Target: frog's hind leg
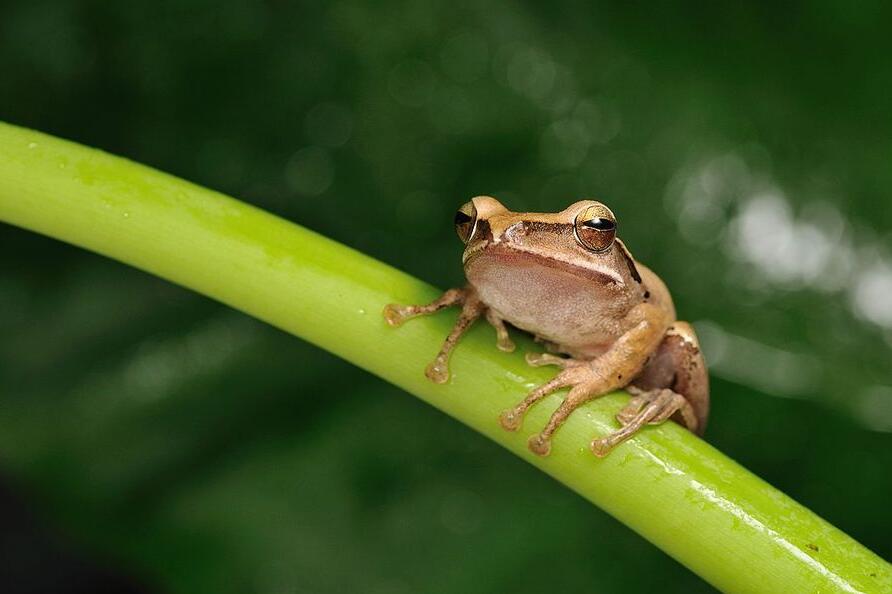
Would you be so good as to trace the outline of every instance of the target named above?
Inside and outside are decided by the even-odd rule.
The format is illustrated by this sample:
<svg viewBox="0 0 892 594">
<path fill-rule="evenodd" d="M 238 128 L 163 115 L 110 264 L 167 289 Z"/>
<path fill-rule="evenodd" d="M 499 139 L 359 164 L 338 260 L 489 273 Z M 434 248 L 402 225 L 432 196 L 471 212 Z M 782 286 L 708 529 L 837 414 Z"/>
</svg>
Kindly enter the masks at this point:
<svg viewBox="0 0 892 594">
<path fill-rule="evenodd" d="M 613 447 L 631 437 L 648 424 L 659 424 L 666 421 L 676 413 L 680 413 L 686 421 L 696 423 L 696 417 L 690 404 L 683 396 L 668 389 L 660 389 L 641 393 L 630 401 L 626 408 L 617 415 L 618 420 L 623 424 L 622 428 L 602 438 L 598 438 L 592 441 L 591 446 L 592 451 L 599 457 L 607 455 Z"/>
<path fill-rule="evenodd" d="M 683 396 L 691 406 L 696 422 L 684 418 L 680 412 L 674 419 L 696 434 L 702 435 L 705 429 L 709 412 L 709 380 L 705 362 L 693 329 L 687 322 L 677 321 L 670 327 L 656 352 L 641 372 L 632 382 L 630 392 L 636 388 L 640 391 L 645 392 L 658 389 L 667 388 Z"/>
<path fill-rule="evenodd" d="M 633 435 L 647 424 L 659 424 L 672 417 L 693 433 L 702 434 L 705 427 L 709 406 L 708 375 L 693 329 L 685 322 L 676 322 L 667 333 L 658 350 L 627 390 L 633 397 L 617 415 L 617 420 L 623 425 L 621 429 L 603 438 L 594 440 L 591 445 L 593 452 L 599 456 L 604 456 L 615 446 Z"/>
</svg>

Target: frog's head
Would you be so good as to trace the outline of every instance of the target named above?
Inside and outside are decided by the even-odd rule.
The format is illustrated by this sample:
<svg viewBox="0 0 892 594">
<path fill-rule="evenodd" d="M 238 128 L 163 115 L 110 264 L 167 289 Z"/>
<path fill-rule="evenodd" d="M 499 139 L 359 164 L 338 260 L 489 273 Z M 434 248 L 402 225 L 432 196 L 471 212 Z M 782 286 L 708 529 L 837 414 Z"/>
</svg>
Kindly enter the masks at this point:
<svg viewBox="0 0 892 594">
<path fill-rule="evenodd" d="M 633 260 L 617 236 L 617 220 L 612 211 L 602 203 L 591 200 L 578 201 L 558 213 L 519 213 L 510 211 L 493 197 L 479 196 L 466 203 L 455 213 L 455 230 L 466 246 L 463 257 L 466 272 L 471 282 L 483 272 L 491 272 L 509 268 L 528 271 L 527 276 L 546 284 L 570 275 L 598 285 L 623 286 L 640 279 Z"/>
</svg>

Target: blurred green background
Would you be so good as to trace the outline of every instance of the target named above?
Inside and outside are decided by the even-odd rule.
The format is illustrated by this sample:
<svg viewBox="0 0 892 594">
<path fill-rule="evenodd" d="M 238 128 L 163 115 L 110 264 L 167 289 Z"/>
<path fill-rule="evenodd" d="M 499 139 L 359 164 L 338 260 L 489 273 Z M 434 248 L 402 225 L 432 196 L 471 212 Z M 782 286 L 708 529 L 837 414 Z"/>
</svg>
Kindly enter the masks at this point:
<svg viewBox="0 0 892 594">
<path fill-rule="evenodd" d="M 121 154 L 266 208 L 446 288 L 461 283 L 460 251 L 450 223 L 454 209 L 473 194 L 493 194 L 514 210 L 558 210 L 580 197 L 597 197 L 614 208 L 627 246 L 668 282 L 682 318 L 695 322 L 712 369 L 714 410 L 706 439 L 886 558 L 892 557 L 892 369 L 892 256 L 890 252 L 892 169 L 892 42 L 889 5 L 880 2 L 698 3 L 395 2 L 155 1 L 124 2 L 25 0 L 0 5 L 0 118 Z M 204 298 L 114 262 L 5 225 L 0 230 L 0 586 L 3 592 L 317 593 L 708 592 L 711 587 L 612 519 L 506 452 L 413 398 L 326 353 Z"/>
</svg>

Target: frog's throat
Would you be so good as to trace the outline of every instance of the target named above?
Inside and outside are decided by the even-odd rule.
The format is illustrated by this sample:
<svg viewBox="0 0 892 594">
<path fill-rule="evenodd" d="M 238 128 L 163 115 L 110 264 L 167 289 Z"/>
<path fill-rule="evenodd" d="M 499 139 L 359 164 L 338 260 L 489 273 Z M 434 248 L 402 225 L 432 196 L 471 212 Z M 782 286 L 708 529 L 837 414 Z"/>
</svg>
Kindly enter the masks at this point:
<svg viewBox="0 0 892 594">
<path fill-rule="evenodd" d="M 506 248 L 486 242 L 466 251 L 463 257 L 463 264 L 467 267 L 471 267 L 482 256 L 496 258 L 506 264 L 511 264 L 515 260 L 521 259 L 538 264 L 544 267 L 564 272 L 571 275 L 601 284 L 621 286 L 626 285 L 623 277 L 616 271 L 608 267 L 588 266 L 581 266 L 577 263 L 516 247 Z"/>
</svg>

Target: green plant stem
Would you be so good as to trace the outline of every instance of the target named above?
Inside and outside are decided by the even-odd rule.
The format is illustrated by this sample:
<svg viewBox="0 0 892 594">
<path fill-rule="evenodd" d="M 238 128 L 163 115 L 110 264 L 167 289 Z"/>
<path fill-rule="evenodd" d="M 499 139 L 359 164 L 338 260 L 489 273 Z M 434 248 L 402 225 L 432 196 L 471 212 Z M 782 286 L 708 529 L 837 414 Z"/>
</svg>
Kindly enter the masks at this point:
<svg viewBox="0 0 892 594">
<path fill-rule="evenodd" d="M 519 352 L 509 355 L 496 350 L 493 330 L 480 323 L 459 346 L 452 360 L 453 379 L 446 385 L 431 384 L 422 374 L 455 317 L 447 314 L 414 320 L 396 330 L 385 325 L 380 312 L 388 302 L 417 303 L 436 297 L 436 289 L 384 264 L 297 225 L 220 194 L 129 161 L 33 131 L 0 123 L 0 219 L 111 257 L 211 297 L 320 346 L 402 388 L 479 431 L 552 476 L 629 526 L 720 589 L 729 592 L 875 592 L 892 590 L 892 567 L 872 552 L 674 423 L 648 429 L 601 460 L 588 451 L 588 441 L 617 427 L 613 416 L 628 396 L 616 394 L 594 401 L 573 415 L 556 436 L 550 456 L 539 459 L 527 450 L 526 437 L 542 425 L 561 398 L 554 395 L 533 410 L 519 433 L 504 432 L 497 423 L 497 415 L 554 372 L 526 367 L 521 354 L 531 345 L 521 340 Z M 380 435 L 381 439 L 399 439 L 399 435 Z"/>
</svg>

